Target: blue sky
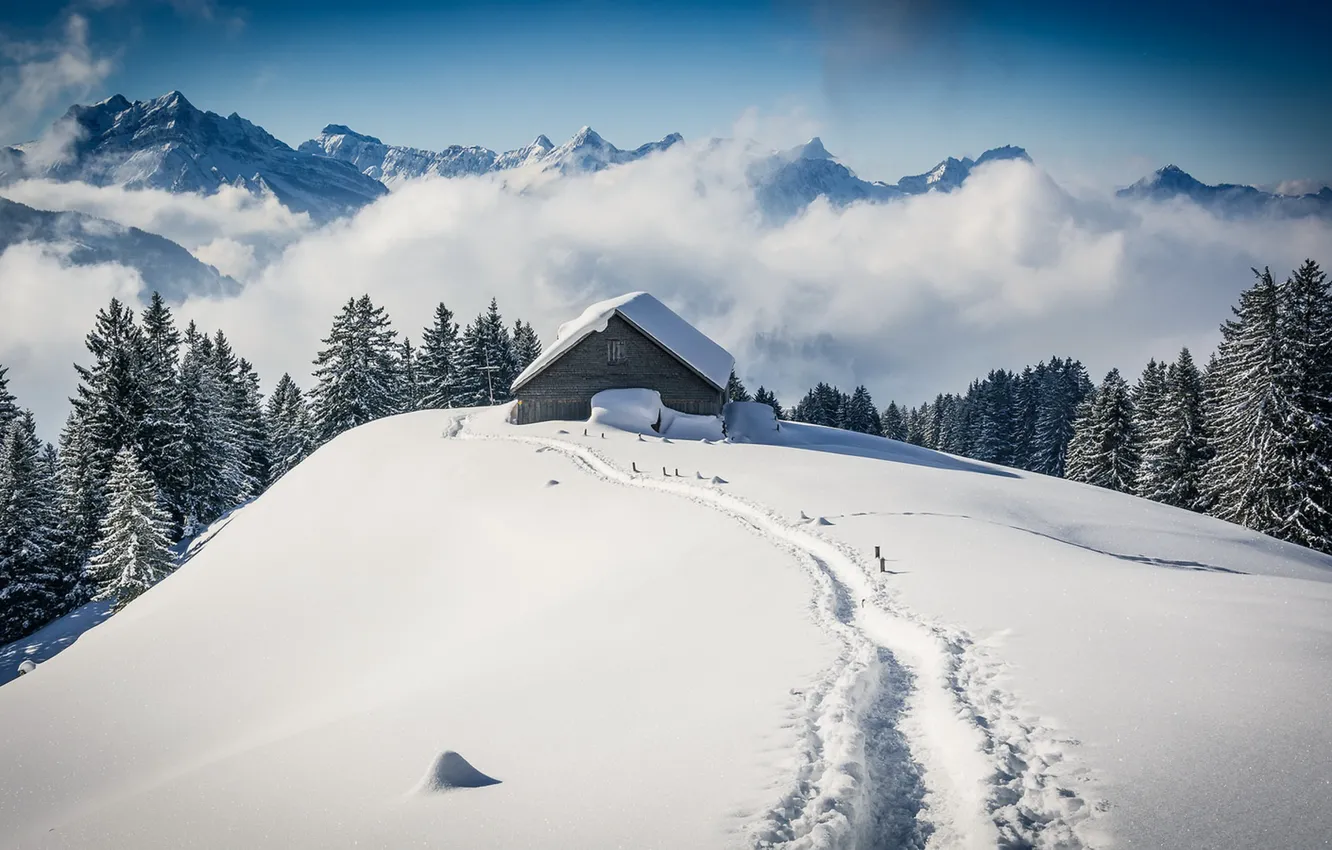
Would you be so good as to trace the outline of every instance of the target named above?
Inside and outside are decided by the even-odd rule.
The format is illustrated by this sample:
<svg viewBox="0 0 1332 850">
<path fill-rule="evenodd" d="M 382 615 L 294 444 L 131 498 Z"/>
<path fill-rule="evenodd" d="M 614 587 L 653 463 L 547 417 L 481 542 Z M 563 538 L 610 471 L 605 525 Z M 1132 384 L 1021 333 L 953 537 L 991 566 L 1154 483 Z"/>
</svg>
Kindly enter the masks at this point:
<svg viewBox="0 0 1332 850">
<path fill-rule="evenodd" d="M 91 52 L 111 59 L 111 72 L 81 92 L 60 92 L 5 142 L 34 136 L 76 96 L 88 102 L 118 92 L 137 100 L 179 88 L 200 108 L 244 115 L 294 146 L 330 123 L 343 123 L 389 142 L 434 148 L 457 142 L 508 150 L 543 132 L 558 142 L 586 123 L 625 148 L 678 131 L 688 138 L 731 134 L 742 115 L 758 114 L 758 131 L 775 143 L 794 143 L 812 131 L 863 177 L 889 180 L 925 170 L 945 155 L 975 155 L 988 147 L 1018 143 L 1061 178 L 1120 184 L 1173 161 L 1205 180 L 1271 184 L 1292 178 L 1332 180 L 1332 53 L 1316 39 L 1332 29 L 1332 13 L 1307 2 L 1276 1 L 1255 12 L 1245 4 L 1172 0 L 1074 4 L 1037 0 L 1021 6 L 971 0 L 760 0 L 730 3 L 514 2 L 500 4 L 284 0 L 248 4 L 219 0 L 101 0 L 90 5 L 6 4 L 0 18 L 6 46 L 55 39 L 71 11 L 87 17 Z"/>
</svg>

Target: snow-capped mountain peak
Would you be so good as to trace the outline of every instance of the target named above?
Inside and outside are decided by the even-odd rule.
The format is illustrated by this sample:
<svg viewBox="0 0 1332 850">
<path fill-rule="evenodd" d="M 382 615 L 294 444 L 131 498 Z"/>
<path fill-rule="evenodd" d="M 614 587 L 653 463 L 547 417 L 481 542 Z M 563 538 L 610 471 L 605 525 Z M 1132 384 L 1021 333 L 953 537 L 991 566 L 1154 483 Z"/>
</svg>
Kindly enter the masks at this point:
<svg viewBox="0 0 1332 850">
<path fill-rule="evenodd" d="M 815 160 L 834 159 L 835 158 L 826 148 L 820 137 L 815 136 L 805 144 L 795 149 L 796 158 L 811 160 Z"/>
<path fill-rule="evenodd" d="M 90 106 L 75 105 L 56 123 L 60 135 L 71 139 L 62 157 L 48 162 L 23 161 L 23 175 L 108 185 L 210 194 L 225 186 L 242 185 L 257 193 L 270 193 L 291 209 L 325 220 L 354 211 L 386 193 L 383 185 L 343 163 L 324 157 L 311 157 L 295 151 L 263 129 L 234 113 L 226 117 L 198 109 L 177 90 L 149 100 L 132 102 L 118 94 Z M 21 146 L 14 158 L 23 160 Z"/>
<path fill-rule="evenodd" d="M 1248 185 L 1226 184 L 1210 185 L 1202 182 L 1174 164 L 1169 164 L 1116 193 L 1119 197 L 1163 201 L 1186 198 L 1215 213 L 1226 216 L 1243 216 L 1261 214 L 1282 217 L 1299 217 L 1311 215 L 1332 216 L 1332 189 L 1325 186 L 1321 192 L 1298 195 L 1284 195 L 1267 192 Z"/>
</svg>

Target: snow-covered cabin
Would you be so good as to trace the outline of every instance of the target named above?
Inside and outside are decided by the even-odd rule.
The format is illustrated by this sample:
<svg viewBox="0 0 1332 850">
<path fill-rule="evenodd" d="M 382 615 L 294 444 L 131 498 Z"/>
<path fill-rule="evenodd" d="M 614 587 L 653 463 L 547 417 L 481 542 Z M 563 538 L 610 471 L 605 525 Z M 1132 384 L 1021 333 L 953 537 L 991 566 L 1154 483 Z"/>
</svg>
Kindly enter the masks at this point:
<svg viewBox="0 0 1332 850">
<path fill-rule="evenodd" d="M 597 392 L 610 389 L 644 388 L 658 391 L 665 406 L 684 413 L 720 415 L 724 402 L 725 390 L 734 362 L 732 355 L 647 292 L 634 292 L 591 305 L 576 319 L 560 326 L 555 341 L 514 380 L 513 391 L 517 402 L 513 419 L 520 424 L 549 420 L 583 420 L 591 416 L 591 399 Z"/>
</svg>

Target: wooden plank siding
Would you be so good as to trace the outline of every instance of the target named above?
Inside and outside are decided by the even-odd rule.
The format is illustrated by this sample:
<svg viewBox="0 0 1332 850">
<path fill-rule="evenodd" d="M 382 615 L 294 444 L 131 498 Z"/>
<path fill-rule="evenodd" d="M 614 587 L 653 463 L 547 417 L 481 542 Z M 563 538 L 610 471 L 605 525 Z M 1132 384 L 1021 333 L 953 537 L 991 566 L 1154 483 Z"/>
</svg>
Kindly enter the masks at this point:
<svg viewBox="0 0 1332 850">
<path fill-rule="evenodd" d="M 608 321 L 606 330 L 590 334 L 518 389 L 514 395 L 519 402 L 512 417 L 519 424 L 551 420 L 585 420 L 591 415 L 591 398 L 598 392 L 609 389 L 645 388 L 658 391 L 667 407 L 685 413 L 721 415 L 724 394 L 665 349 L 615 313 Z M 610 355 L 612 342 L 619 343 L 619 360 L 612 363 Z"/>
</svg>

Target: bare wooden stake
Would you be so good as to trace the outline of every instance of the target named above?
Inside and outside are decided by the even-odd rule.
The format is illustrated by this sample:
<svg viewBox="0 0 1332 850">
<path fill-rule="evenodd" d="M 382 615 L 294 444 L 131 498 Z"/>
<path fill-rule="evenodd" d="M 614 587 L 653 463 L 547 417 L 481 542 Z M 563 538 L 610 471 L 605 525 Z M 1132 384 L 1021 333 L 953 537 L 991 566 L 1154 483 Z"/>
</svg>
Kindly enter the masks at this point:
<svg viewBox="0 0 1332 850">
<path fill-rule="evenodd" d="M 638 471 L 636 466 L 636 462 L 632 462 L 632 466 L 634 474 L 640 472 Z"/>
<path fill-rule="evenodd" d="M 679 477 L 679 473 L 678 468 L 675 468 L 675 476 L 678 477 Z"/>
<path fill-rule="evenodd" d="M 665 466 L 663 466 L 663 476 L 667 476 L 668 475 L 667 470 Z"/>
<path fill-rule="evenodd" d="M 879 558 L 880 568 L 880 572 L 887 572 L 886 567 L 886 559 L 882 557 Z"/>
<path fill-rule="evenodd" d="M 876 544 L 874 552 L 875 557 L 881 559 L 880 546 Z"/>
<path fill-rule="evenodd" d="M 586 427 L 584 430 L 584 436 L 588 436 L 588 430 Z"/>
</svg>

